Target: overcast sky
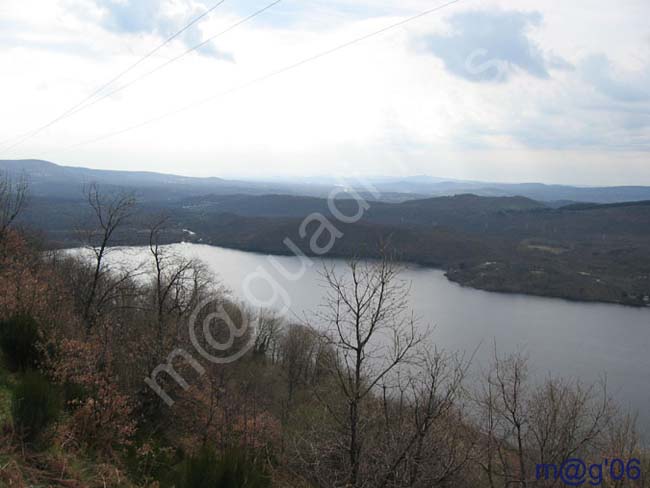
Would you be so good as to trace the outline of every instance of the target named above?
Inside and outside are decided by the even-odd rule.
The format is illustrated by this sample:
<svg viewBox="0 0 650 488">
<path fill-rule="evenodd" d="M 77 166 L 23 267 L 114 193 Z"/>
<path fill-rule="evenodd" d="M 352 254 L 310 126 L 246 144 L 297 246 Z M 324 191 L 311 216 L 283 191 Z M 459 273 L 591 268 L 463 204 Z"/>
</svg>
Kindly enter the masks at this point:
<svg viewBox="0 0 650 488">
<path fill-rule="evenodd" d="M 440 0 L 284 0 L 249 22 L 241 25 L 150 76 L 39 133 L 10 151 L 0 153 L 0 159 L 38 158 L 69 165 L 98 168 L 150 170 L 197 176 L 256 177 L 275 175 L 428 175 L 494 181 L 536 181 L 581 184 L 650 184 L 650 2 L 646 0 L 575 0 L 569 1 L 463 0 L 402 26 L 260 82 L 248 83 L 282 68 L 442 4 Z M 0 0 L 0 148 L 67 111 L 218 1 L 214 0 Z M 112 86 L 113 91 L 269 4 L 272 0 L 225 0 L 223 4 Z M 193 104 L 193 108 L 111 137 L 103 137 Z"/>
</svg>

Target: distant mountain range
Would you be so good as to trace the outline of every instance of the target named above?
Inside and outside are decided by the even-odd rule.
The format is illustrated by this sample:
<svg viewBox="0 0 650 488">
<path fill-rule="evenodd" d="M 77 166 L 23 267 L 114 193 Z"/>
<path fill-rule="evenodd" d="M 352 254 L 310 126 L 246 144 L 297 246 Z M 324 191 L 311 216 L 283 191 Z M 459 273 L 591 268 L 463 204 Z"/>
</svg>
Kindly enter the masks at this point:
<svg viewBox="0 0 650 488">
<path fill-rule="evenodd" d="M 335 188 L 340 188 L 341 182 L 334 177 L 281 179 L 271 179 L 264 181 L 229 180 L 215 177 L 207 178 L 188 177 L 150 172 L 99 170 L 78 167 L 62 166 L 42 160 L 0 160 L 0 170 L 14 175 L 25 173 L 29 178 L 32 195 L 39 197 L 78 198 L 84 184 L 94 182 L 108 188 L 128 188 L 136 190 L 142 201 L 171 202 L 193 197 L 233 195 L 257 195 L 278 194 L 300 196 L 325 197 Z M 478 196 L 495 197 L 521 196 L 544 203 L 549 206 L 557 207 L 577 202 L 586 203 L 612 203 L 650 200 L 650 186 L 582 187 L 533 183 L 522 183 L 518 184 L 452 180 L 421 175 L 401 178 L 391 177 L 371 177 L 366 180 L 380 192 L 380 200 L 395 202 L 441 196 L 450 196 L 470 193 Z M 374 199 L 367 189 L 351 180 L 346 183 L 367 198 Z"/>
<path fill-rule="evenodd" d="M 555 204 L 557 206 L 573 202 L 612 203 L 646 200 L 650 199 L 650 187 L 642 186 L 588 187 L 581 187 L 557 185 L 547 185 L 539 183 L 523 183 L 517 184 L 473 182 L 458 182 L 454 181 L 425 183 L 414 183 L 409 180 L 377 186 L 381 191 L 386 185 L 394 191 L 419 193 L 426 193 L 431 196 L 442 196 L 456 194 L 470 193 L 480 196 L 498 197 L 503 196 L 523 196 L 531 199 Z"/>
<path fill-rule="evenodd" d="M 288 254 L 285 238 L 289 238 L 306 254 L 310 254 L 309 241 L 299 232 L 307 217 L 317 213 L 333 221 L 343 235 L 327 256 L 375 257 L 378 242 L 388 242 L 402 260 L 446 269 L 448 278 L 467 286 L 496 291 L 522 293 L 650 307 L 650 187 L 585 188 L 536 184 L 499 184 L 440 180 L 426 176 L 403 178 L 374 178 L 370 182 L 381 191 L 381 200 L 371 201 L 360 222 L 339 223 L 332 202 L 341 215 L 356 215 L 360 204 L 349 197 L 350 186 L 341 186 L 332 179 L 256 182 L 208 178 L 193 178 L 155 173 L 95 170 L 61 166 L 43 161 L 0 161 L 0 170 L 15 176 L 26 173 L 30 183 L 30 200 L 18 223 L 41 233 L 49 246 L 71 247 L 79 244 L 75 230 L 89 221 L 89 207 L 81 197 L 84 184 L 97 183 L 103 193 L 122 188 L 136 193 L 139 208 L 112 244 L 146 245 L 150 226 L 163 213 L 170 218 L 164 237 L 165 242 L 189 241 L 273 254 Z M 325 197 L 336 188 L 339 197 L 334 203 Z"/>
<path fill-rule="evenodd" d="M 122 188 L 136 191 L 140 200 L 157 202 L 174 201 L 192 196 L 210 194 L 265 194 L 279 192 L 292 194 L 296 191 L 287 184 L 271 184 L 259 182 L 247 182 L 221 179 L 216 177 L 204 178 L 188 177 L 150 172 L 99 170 L 77 167 L 63 166 L 40 160 L 0 160 L 0 171 L 15 176 L 23 174 L 29 178 L 30 193 L 36 197 L 76 198 L 82 195 L 83 186 L 94 182 L 107 190 Z M 325 193 L 328 188 L 316 188 L 311 191 Z"/>
</svg>

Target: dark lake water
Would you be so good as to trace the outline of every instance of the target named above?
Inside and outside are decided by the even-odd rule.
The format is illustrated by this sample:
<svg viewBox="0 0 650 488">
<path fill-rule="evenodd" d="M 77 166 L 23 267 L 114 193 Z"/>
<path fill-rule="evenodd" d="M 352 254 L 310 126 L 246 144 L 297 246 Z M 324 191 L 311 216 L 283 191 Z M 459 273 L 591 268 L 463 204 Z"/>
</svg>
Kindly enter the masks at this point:
<svg viewBox="0 0 650 488">
<path fill-rule="evenodd" d="M 640 425 L 646 436 L 650 431 L 650 316 L 650 309 L 637 309 L 614 305 L 567 302 L 563 300 L 486 292 L 462 287 L 447 280 L 442 271 L 409 265 L 401 277 L 411 285 L 410 305 L 423 326 L 433 325 L 432 341 L 439 347 L 453 351 L 465 351 L 471 355 L 478 347 L 473 366 L 474 373 L 486 366 L 492 355 L 495 340 L 500 354 L 523 349 L 529 356 L 530 371 L 536 376 L 554 375 L 594 382 L 606 375 L 610 392 L 622 406 L 638 410 Z M 235 296 L 260 305 L 271 305 L 278 309 L 287 309 L 286 315 L 302 318 L 321 304 L 324 292 L 319 272 L 324 262 L 315 259 L 298 280 L 295 275 L 304 267 L 298 257 L 274 257 L 201 245 L 179 244 L 171 247 L 174 252 L 202 259 Z M 145 249 L 127 248 L 113 254 L 111 259 L 139 260 L 148 257 Z M 342 261 L 327 260 L 332 264 L 344 269 Z"/>
</svg>

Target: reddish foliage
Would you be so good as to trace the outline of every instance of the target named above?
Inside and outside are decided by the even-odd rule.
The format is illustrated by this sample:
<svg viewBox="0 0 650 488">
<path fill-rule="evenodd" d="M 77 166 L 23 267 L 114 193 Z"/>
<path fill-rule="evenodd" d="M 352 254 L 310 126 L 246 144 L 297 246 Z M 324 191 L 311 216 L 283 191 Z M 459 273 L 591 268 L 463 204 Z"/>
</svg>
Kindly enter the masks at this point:
<svg viewBox="0 0 650 488">
<path fill-rule="evenodd" d="M 75 319 L 71 300 L 68 291 L 52 268 L 43 262 L 42 256 L 31 248 L 22 236 L 14 232 L 8 232 L 0 245 L 0 316 L 5 318 L 21 314 L 27 313 L 36 319 L 45 328 L 44 332 L 50 332 L 56 325 L 73 323 Z"/>
<path fill-rule="evenodd" d="M 72 438 L 78 443 L 109 451 L 115 445 L 128 445 L 135 431 L 136 423 L 131 417 L 133 407 L 127 395 L 121 392 L 113 375 L 110 357 L 102 353 L 98 343 L 72 340 L 64 340 L 60 345 L 60 349 L 53 367 L 57 379 L 63 384 L 71 384 L 81 386 L 84 392 L 84 399 L 71 401 L 74 412 L 67 427 Z"/>
</svg>

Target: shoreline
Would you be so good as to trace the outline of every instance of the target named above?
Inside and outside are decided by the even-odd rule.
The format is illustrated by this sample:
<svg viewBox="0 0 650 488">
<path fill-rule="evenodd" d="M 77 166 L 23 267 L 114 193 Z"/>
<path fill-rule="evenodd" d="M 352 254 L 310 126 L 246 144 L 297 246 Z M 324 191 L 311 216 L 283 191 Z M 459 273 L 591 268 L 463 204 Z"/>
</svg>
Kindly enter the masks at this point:
<svg viewBox="0 0 650 488">
<path fill-rule="evenodd" d="M 422 268 L 441 271 L 449 282 L 468 289 L 508 295 L 516 295 L 561 300 L 573 303 L 612 305 L 642 310 L 650 308 L 650 303 L 642 304 L 611 300 L 583 298 L 555 293 L 536 292 L 532 290 L 516 290 L 487 286 L 477 286 L 469 284 L 469 280 L 463 280 L 451 276 L 453 272 L 451 267 L 424 261 L 406 259 L 399 259 L 404 263 L 418 266 Z M 165 245 L 187 244 L 202 245 L 255 254 L 282 257 L 296 257 L 290 252 L 281 252 L 256 246 L 242 246 L 226 243 L 205 242 L 197 237 L 196 239 L 186 240 L 169 240 Z M 318 257 L 326 259 L 336 259 L 345 260 L 354 256 L 343 253 L 330 252 L 327 256 L 319 256 L 309 253 L 304 254 L 309 257 Z M 132 247 L 147 247 L 141 241 L 109 246 L 113 248 Z M 57 250 L 82 247 L 71 243 L 50 247 L 49 250 Z M 361 259 L 371 260 L 375 257 L 360 255 Z"/>
</svg>

